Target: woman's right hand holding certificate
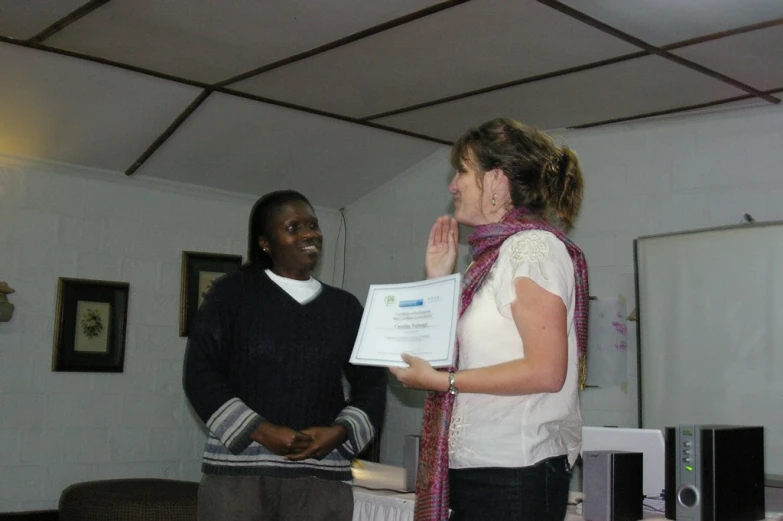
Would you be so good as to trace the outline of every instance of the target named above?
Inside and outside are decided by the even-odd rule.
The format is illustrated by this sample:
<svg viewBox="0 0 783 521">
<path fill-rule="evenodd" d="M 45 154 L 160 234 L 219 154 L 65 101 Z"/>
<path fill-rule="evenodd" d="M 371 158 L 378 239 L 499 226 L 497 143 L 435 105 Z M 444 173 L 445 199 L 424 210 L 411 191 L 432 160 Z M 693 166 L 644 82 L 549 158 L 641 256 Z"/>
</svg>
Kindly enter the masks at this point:
<svg viewBox="0 0 783 521">
<path fill-rule="evenodd" d="M 430 279 L 449 275 L 454 272 L 456 265 L 458 250 L 458 243 L 459 231 L 457 221 L 453 217 L 445 216 L 440 216 L 435 222 L 431 229 L 427 245 L 425 261 L 426 278 Z"/>
</svg>

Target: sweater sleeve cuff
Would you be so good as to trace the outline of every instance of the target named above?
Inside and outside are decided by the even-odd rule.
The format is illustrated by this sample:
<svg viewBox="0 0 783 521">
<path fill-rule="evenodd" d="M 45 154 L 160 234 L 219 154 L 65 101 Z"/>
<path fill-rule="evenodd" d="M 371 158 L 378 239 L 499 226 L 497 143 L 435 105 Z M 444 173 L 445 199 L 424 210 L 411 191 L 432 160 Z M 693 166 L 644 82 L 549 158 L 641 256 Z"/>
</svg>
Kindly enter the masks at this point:
<svg viewBox="0 0 783 521">
<path fill-rule="evenodd" d="M 347 458 L 352 458 L 359 454 L 370 442 L 375 435 L 375 430 L 365 412 L 353 406 L 349 406 L 342 410 L 336 419 L 334 423 L 344 426 L 348 432 L 348 438 L 338 449 L 341 454 Z"/>
<path fill-rule="evenodd" d="M 252 442 L 250 436 L 264 419 L 252 410 L 239 398 L 232 398 L 221 406 L 209 419 L 206 424 L 209 430 L 234 454 L 238 454 L 245 450 Z"/>
</svg>

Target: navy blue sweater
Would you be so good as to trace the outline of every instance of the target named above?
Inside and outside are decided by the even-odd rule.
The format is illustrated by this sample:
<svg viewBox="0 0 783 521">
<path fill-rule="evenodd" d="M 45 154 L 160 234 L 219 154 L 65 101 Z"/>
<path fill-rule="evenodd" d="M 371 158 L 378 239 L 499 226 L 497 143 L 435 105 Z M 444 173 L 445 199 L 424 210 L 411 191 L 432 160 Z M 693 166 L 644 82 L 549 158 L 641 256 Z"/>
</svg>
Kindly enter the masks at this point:
<svg viewBox="0 0 783 521">
<path fill-rule="evenodd" d="M 343 480 L 350 479 L 350 459 L 363 450 L 376 433 L 383 416 L 386 392 L 386 369 L 352 366 L 348 362 L 362 316 L 362 306 L 349 292 L 323 284 L 320 293 L 308 302 L 300 304 L 261 271 L 248 272 L 242 271 L 216 281 L 198 312 L 191 327 L 184 365 L 184 386 L 187 399 L 211 432 L 204 452 L 204 473 L 238 475 L 313 476 Z M 348 441 L 323 460 L 287 461 L 249 438 L 262 419 L 297 430 L 313 426 L 344 425 L 349 433 Z M 343 373 L 350 384 L 350 401 L 346 401 L 342 383 Z"/>
</svg>

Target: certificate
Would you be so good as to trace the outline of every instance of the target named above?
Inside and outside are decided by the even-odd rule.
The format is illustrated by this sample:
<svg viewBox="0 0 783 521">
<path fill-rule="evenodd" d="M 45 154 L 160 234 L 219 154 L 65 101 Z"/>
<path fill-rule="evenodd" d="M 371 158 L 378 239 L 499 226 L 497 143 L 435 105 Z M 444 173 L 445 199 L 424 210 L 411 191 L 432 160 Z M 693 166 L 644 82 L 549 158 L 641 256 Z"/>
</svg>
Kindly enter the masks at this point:
<svg viewBox="0 0 783 521">
<path fill-rule="evenodd" d="M 454 363 L 457 316 L 460 292 L 460 273 L 419 282 L 370 286 L 360 327 L 350 360 L 354 365 L 391 366 L 406 367 L 400 356 L 405 353 L 425 359 L 434 367 L 447 367 Z"/>
</svg>

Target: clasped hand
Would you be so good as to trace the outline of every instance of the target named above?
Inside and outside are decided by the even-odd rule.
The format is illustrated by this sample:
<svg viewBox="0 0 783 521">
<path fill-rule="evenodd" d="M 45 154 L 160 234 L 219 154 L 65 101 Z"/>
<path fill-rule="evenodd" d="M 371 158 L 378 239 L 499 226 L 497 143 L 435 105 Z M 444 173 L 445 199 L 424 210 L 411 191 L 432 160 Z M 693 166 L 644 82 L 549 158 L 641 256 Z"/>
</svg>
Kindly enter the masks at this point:
<svg viewBox="0 0 783 521">
<path fill-rule="evenodd" d="M 285 426 L 273 424 L 264 420 L 251 435 L 251 439 L 261 444 L 274 454 L 285 456 L 287 460 L 298 461 L 312 458 L 321 460 L 347 439 L 347 430 L 340 425 L 309 427 L 298 431 Z"/>
</svg>

